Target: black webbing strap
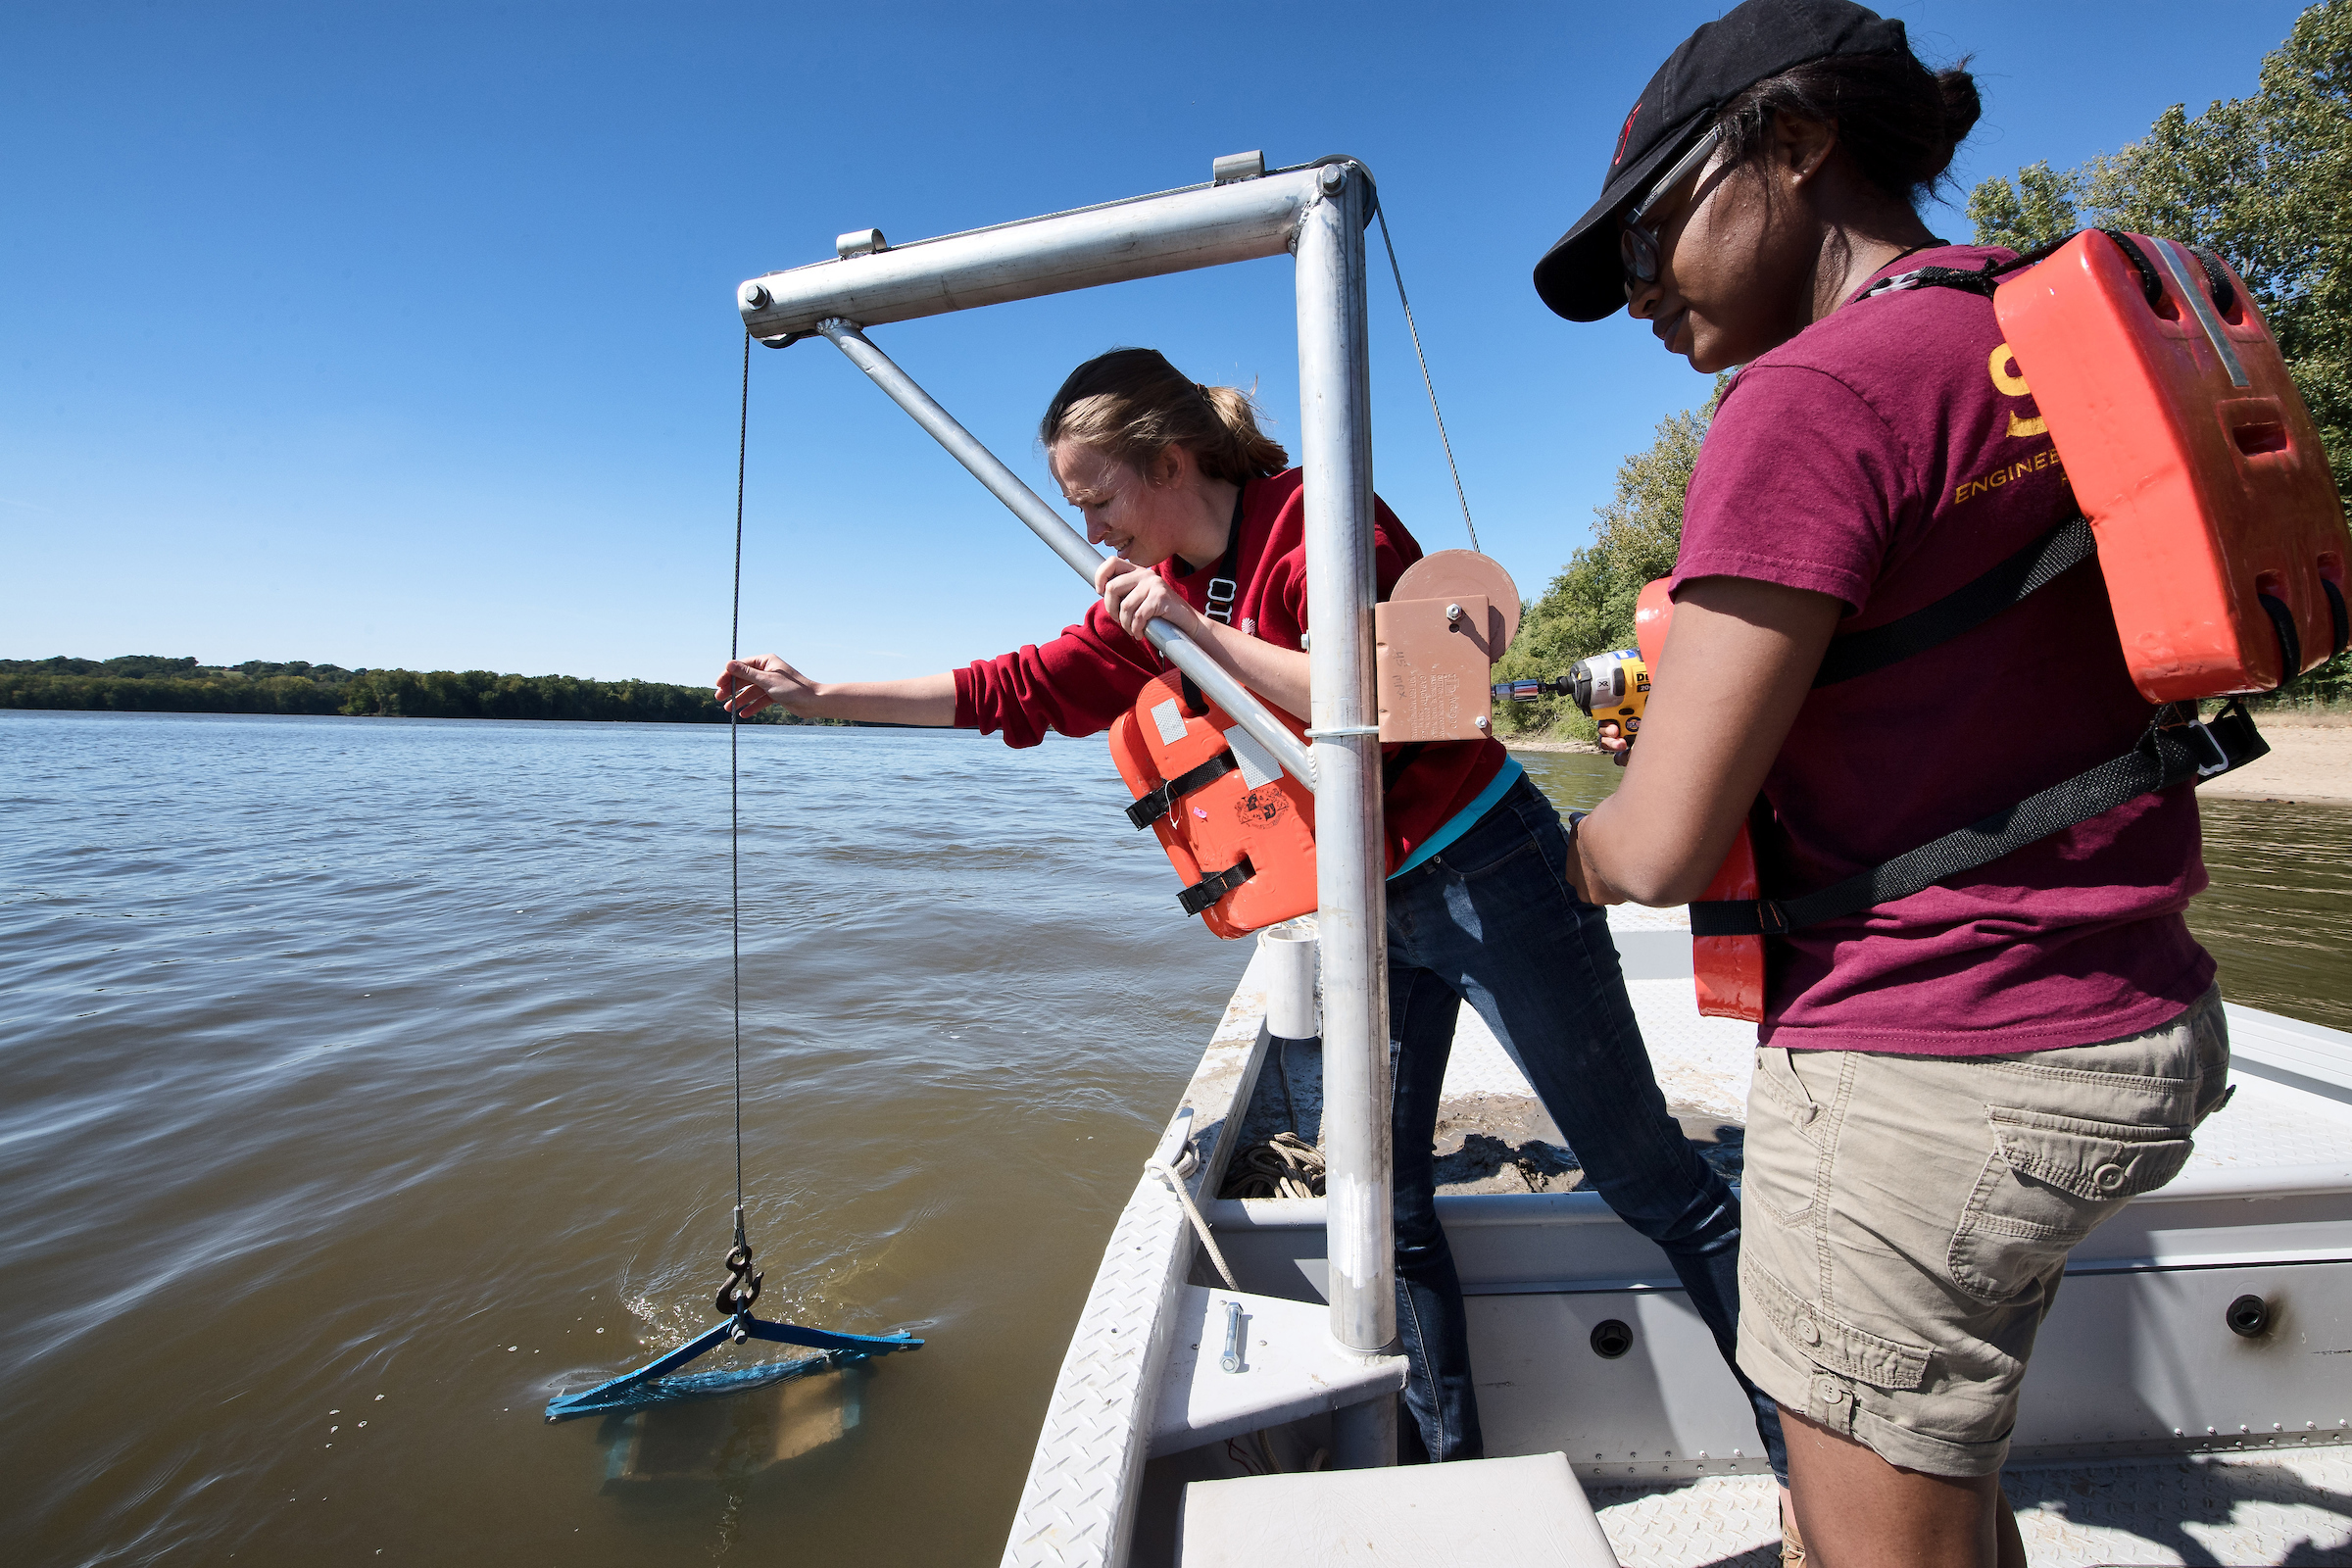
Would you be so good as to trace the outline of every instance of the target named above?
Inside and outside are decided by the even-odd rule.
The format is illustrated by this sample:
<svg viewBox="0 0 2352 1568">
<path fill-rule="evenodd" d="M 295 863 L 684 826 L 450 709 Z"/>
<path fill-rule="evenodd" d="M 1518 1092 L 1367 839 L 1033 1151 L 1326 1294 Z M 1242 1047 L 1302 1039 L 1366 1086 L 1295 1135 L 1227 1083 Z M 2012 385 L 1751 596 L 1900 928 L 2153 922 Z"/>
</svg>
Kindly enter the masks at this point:
<svg viewBox="0 0 2352 1568">
<path fill-rule="evenodd" d="M 1238 557 L 1247 481 L 1238 487 L 1225 549 L 1221 560 L 1204 592 L 1206 603 L 1203 613 L 1208 617 L 1230 626 L 1238 589 Z"/>
<path fill-rule="evenodd" d="M 2303 661 L 2298 627 L 2293 613 L 2281 600 L 2268 592 L 2258 592 L 2258 601 L 2271 621 L 2279 644 L 2282 658 L 2281 685 L 2294 678 L 2301 672 Z"/>
<path fill-rule="evenodd" d="M 1827 920 L 1907 897 L 1959 872 L 1980 866 L 2139 797 L 2188 780 L 2216 776 L 2254 760 L 2268 752 L 2243 705 L 2234 701 L 2211 722 L 2150 728 L 2132 752 L 2103 763 L 1969 825 L 1818 892 L 1795 899 L 1693 902 L 1690 906 L 1693 937 L 1782 935 Z"/>
<path fill-rule="evenodd" d="M 2152 264 L 2138 245 L 2128 233 L 2117 229 L 2103 228 L 2098 231 L 2114 243 L 2138 273 L 2144 297 L 2152 310 L 2160 309 L 2164 293 L 2163 286 Z"/>
<path fill-rule="evenodd" d="M 2213 300 L 2219 312 L 2226 316 L 2235 307 L 2235 290 L 2218 256 L 2213 252 L 2192 246 L 2184 246 L 2197 259 L 2205 270 Z"/>
<path fill-rule="evenodd" d="M 1254 869 L 1247 856 L 1225 871 L 1210 874 L 1198 883 L 1183 889 L 1179 896 L 1180 905 L 1187 915 L 1196 915 L 1216 903 L 1227 893 L 1241 886 L 1254 875 Z"/>
<path fill-rule="evenodd" d="M 1950 287 L 1990 299 L 2004 276 L 2041 262 L 2073 238 L 2072 234 L 2002 263 L 1987 258 L 1982 267 L 1974 269 L 1930 266 L 1881 279 L 1865 288 L 1857 299 L 1921 287 Z M 2161 308 L 2164 287 L 2149 258 L 2130 235 L 2118 229 L 2100 229 L 2137 272 L 2143 295 L 2152 310 Z M 2204 270 L 2217 308 L 2226 313 L 2234 307 L 2234 291 L 2216 257 L 2190 248 Z"/>
<path fill-rule="evenodd" d="M 1224 751 L 1173 779 L 1167 780 L 1138 799 L 1126 808 L 1126 815 L 1138 830 L 1148 829 L 1174 808 L 1175 803 L 1241 766 L 1229 751 Z"/>
<path fill-rule="evenodd" d="M 1883 625 L 1834 639 L 1812 684 L 1816 690 L 1882 668 L 1938 645 L 1997 615 L 2097 554 L 2089 522 L 2080 514 L 2038 537 L 1984 573 L 1934 603 Z"/>
</svg>

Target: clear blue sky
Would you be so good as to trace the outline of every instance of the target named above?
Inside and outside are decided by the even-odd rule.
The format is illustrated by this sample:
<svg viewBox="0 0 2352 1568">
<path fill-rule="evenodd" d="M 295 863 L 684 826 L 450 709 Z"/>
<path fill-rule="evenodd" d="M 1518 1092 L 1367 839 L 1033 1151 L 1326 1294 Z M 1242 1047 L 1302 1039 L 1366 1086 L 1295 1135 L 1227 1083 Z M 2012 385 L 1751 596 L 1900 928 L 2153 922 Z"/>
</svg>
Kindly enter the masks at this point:
<svg viewBox="0 0 2352 1568">
<path fill-rule="evenodd" d="M 1713 4 L 806 6 L 18 3 L 0 14 L 0 658 L 141 653 L 702 680 L 725 650 L 739 333 L 730 291 L 743 276 L 825 257 L 836 232 L 874 224 L 901 240 L 1202 179 L 1216 154 L 1260 147 L 1278 164 L 1348 151 L 1378 174 L 1485 543 L 1534 596 L 1584 540 L 1620 459 L 1707 387 L 1627 319 L 1576 329 L 1544 314 L 1526 281 L 1534 258 L 1589 202 L 1631 96 Z M 827 347 L 755 350 L 745 641 L 828 678 L 923 672 L 1048 636 L 1083 610 L 1084 588 Z M 1956 168 L 1962 185 L 2039 158 L 2064 167 L 2139 135 L 2166 105 L 2243 95 L 2299 8 L 2267 0 L 2136 4 L 1893 3 L 1931 65 L 1973 54 L 1989 109 Z M 1112 344 L 1158 345 L 1197 378 L 1257 386 L 1283 439 L 1297 434 L 1290 263 L 1279 260 L 876 330 L 880 343 L 1051 498 L 1030 430 L 1066 368 Z M 1464 542 L 1393 294 L 1374 292 L 1377 484 L 1430 549 Z"/>
</svg>

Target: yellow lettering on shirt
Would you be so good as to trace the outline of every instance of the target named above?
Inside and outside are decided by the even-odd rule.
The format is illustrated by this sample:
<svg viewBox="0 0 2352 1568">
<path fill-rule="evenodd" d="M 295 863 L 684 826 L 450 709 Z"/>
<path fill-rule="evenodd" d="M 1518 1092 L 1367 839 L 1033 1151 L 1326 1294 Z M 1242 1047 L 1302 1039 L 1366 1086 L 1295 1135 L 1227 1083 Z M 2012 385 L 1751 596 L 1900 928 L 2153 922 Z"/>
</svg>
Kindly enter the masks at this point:
<svg viewBox="0 0 2352 1568">
<path fill-rule="evenodd" d="M 2031 395 L 2031 387 L 2023 376 L 2007 368 L 2014 364 L 2014 356 L 2009 344 L 2004 341 L 1996 346 L 1989 357 L 1988 368 L 1991 379 L 1997 391 L 2006 396 L 2019 397 Z"/>
<path fill-rule="evenodd" d="M 2014 358 L 2008 342 L 2001 342 L 1991 353 L 1988 364 L 1990 377 L 1997 391 L 2007 397 L 2024 397 L 2032 395 L 2031 387 L 2023 375 L 2013 372 Z M 2046 420 L 2038 416 L 2027 419 L 2012 412 L 2008 416 L 2007 435 L 2011 438 L 2028 437 L 2046 433 Z"/>
<path fill-rule="evenodd" d="M 1951 501 L 1956 507 L 1995 488 L 2045 470 L 2056 471 L 2064 483 L 2063 466 L 2054 447 L 2045 447 L 2030 458 L 2017 460 L 1961 482 L 1953 490 Z"/>
</svg>

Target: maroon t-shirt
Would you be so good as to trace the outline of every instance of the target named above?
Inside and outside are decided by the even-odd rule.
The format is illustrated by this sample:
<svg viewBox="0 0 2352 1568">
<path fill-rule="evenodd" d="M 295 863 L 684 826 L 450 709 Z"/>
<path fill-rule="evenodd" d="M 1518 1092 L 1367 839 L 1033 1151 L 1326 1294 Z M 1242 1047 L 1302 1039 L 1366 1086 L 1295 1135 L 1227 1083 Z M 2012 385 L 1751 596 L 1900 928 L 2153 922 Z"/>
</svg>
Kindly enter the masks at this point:
<svg viewBox="0 0 2352 1568">
<path fill-rule="evenodd" d="M 1049 729 L 1071 737 L 1101 733 L 1133 705 L 1143 686 L 1170 667 L 1152 648 L 1126 634 L 1098 600 L 1081 622 L 1050 641 L 956 670 L 956 726 L 1002 733 L 1010 747 L 1037 746 Z M 1239 584 L 1232 625 L 1285 649 L 1298 649 L 1308 622 L 1301 474 L 1293 469 L 1245 485 L 1236 565 Z M 1392 870 L 1479 795 L 1500 770 L 1506 755 L 1498 741 L 1489 740 L 1425 745 L 1399 773 L 1385 801 L 1388 863 Z M 1376 597 L 1386 601 L 1404 569 L 1421 558 L 1422 550 L 1386 505 L 1375 498 Z M 1189 605 L 1201 610 L 1219 564 L 1189 571 L 1180 558 L 1172 558 L 1157 570 Z"/>
<path fill-rule="evenodd" d="M 1832 594 L 1846 605 L 1840 634 L 1887 623 L 1964 585 L 2077 511 L 2063 467 L 2003 341 L 1989 301 L 1958 290 L 1929 287 L 1853 300 L 1747 367 L 1728 389 L 1693 469 L 1675 582 L 1725 574 Z M 1760 1041 L 1783 1047 L 1942 1054 L 2014 1053 L 2094 1043 L 2152 1028 L 2182 1010 L 2211 985 L 2215 964 L 2189 934 L 2181 911 L 2206 883 L 2193 789 L 2147 796 L 1905 899 L 1774 940 Z M 1766 890 L 1780 897 L 1817 891 L 2132 749 L 2152 713 L 2130 681 L 2097 567 L 2087 564 L 1974 630 L 1901 662 L 1811 693 L 1763 787 L 1774 819 L 1757 843 Z M 1946 246 L 1906 258 L 1888 272 L 1932 264 L 1972 267 L 2007 251 Z"/>
</svg>

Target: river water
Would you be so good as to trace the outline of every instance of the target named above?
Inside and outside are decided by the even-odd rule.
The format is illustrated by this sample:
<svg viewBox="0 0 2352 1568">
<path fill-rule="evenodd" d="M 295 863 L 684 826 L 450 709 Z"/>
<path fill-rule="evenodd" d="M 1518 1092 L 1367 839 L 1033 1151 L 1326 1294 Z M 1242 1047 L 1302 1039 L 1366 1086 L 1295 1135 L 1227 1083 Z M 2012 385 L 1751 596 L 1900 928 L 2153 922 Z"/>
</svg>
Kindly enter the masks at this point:
<svg viewBox="0 0 2352 1568">
<path fill-rule="evenodd" d="M 867 1333 L 908 1328 L 930 1343 L 857 1379 L 809 1380 L 658 1429 L 541 1422 L 542 1405 L 708 1325 L 733 1200 L 724 730 L 655 726 L 0 712 L 0 1521 L 12 1563 L 496 1562 L 630 1565 L 827 1560 L 952 1564 L 995 1561 L 1061 1350 L 1115 1211 L 1248 957 L 1176 912 L 1163 860 L 1117 813 L 1125 798 L 1096 743 L 1054 741 L 1024 755 L 968 735 L 758 727 L 744 731 L 744 1174 L 769 1315 Z M 2218 801 L 2207 806 L 2215 887 L 2197 916 L 2235 999 L 2352 1026 L 2352 811 Z M 1563 805 L 1595 801 L 1616 779 L 1600 759 L 1544 755 L 1528 765 Z"/>
</svg>

